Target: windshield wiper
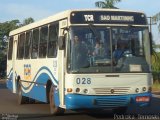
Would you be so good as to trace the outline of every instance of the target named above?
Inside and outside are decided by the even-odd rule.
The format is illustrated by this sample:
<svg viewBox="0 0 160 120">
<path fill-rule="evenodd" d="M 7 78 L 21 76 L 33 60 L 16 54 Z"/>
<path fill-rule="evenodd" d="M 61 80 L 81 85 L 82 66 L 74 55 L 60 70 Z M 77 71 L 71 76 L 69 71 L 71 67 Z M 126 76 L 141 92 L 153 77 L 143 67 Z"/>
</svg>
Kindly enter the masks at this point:
<svg viewBox="0 0 160 120">
<path fill-rule="evenodd" d="M 100 38 L 98 36 L 98 34 L 96 30 L 93 25 L 94 24 L 89 24 L 89 27 L 96 39 Z"/>
</svg>

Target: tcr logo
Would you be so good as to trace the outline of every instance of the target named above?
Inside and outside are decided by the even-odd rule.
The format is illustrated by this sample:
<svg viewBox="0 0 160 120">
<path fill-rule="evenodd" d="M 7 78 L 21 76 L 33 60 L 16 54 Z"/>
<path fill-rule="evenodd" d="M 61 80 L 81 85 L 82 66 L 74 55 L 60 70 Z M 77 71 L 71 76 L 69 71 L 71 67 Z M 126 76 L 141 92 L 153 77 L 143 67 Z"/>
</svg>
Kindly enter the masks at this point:
<svg viewBox="0 0 160 120">
<path fill-rule="evenodd" d="M 85 21 L 94 21 L 94 16 L 92 15 L 84 15 Z"/>
</svg>

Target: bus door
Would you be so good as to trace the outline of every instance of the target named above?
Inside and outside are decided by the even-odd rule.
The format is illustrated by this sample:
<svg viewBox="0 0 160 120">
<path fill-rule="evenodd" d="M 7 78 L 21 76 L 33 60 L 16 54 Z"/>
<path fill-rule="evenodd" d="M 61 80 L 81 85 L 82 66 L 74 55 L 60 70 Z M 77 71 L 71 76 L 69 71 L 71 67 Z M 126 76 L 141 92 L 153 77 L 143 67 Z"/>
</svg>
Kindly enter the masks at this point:
<svg viewBox="0 0 160 120">
<path fill-rule="evenodd" d="M 66 67 L 65 61 L 66 57 L 65 59 L 65 51 L 66 53 L 65 49 L 59 49 L 58 52 L 58 60 L 57 58 L 58 62 L 58 74 L 59 86 L 58 84 L 59 91 L 59 95 L 60 105 L 62 108 L 65 104 L 64 100 L 65 90 L 64 92 L 65 88 L 65 65 Z M 59 24 L 59 36 L 64 36 L 64 28 L 68 27 L 67 26 L 67 19 L 60 21 Z"/>
<path fill-rule="evenodd" d="M 17 48 L 18 35 L 15 35 L 13 39 L 13 47 L 12 60 L 13 74 L 13 79 L 12 77 L 13 82 L 12 86 L 13 84 L 13 93 L 14 93 L 18 92 L 16 90 L 16 68 L 15 70 L 16 66 L 16 62 L 15 64 L 16 60 Z"/>
</svg>

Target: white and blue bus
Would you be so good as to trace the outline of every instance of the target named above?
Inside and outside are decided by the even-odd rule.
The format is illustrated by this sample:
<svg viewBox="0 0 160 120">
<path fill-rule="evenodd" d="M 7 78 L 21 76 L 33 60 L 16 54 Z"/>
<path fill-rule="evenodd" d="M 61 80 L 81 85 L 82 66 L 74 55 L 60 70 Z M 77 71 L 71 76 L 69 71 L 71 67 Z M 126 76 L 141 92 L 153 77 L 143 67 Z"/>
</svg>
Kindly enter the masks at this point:
<svg viewBox="0 0 160 120">
<path fill-rule="evenodd" d="M 20 104 L 29 103 L 34 100 L 41 101 L 45 103 L 49 103 L 50 109 L 52 114 L 60 114 L 69 109 L 73 110 L 86 109 L 112 109 L 110 110 L 125 112 L 130 104 L 141 106 L 146 106 L 150 105 L 152 95 L 151 94 L 152 77 L 151 70 L 150 49 L 151 47 L 147 19 L 144 13 L 140 12 L 115 9 L 94 9 L 92 10 L 68 10 L 42 20 L 17 29 L 10 32 L 7 66 L 7 87 L 14 93 L 18 93 L 18 103 Z"/>
</svg>

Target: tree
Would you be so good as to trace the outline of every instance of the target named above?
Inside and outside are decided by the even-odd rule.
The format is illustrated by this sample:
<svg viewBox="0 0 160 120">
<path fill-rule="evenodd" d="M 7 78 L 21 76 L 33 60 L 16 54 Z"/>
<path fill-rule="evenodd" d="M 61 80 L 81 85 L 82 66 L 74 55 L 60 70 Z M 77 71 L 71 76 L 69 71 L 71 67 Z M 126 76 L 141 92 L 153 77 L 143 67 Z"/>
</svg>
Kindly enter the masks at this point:
<svg viewBox="0 0 160 120">
<path fill-rule="evenodd" d="M 7 39 L 9 35 L 9 32 L 19 27 L 19 25 L 20 21 L 18 20 L 11 20 L 13 21 L 9 21 L 2 23 L 0 23 L 0 77 L 4 77 L 5 75 L 6 68 L 6 64 L 7 54 L 6 56 L 7 52 Z"/>
<path fill-rule="evenodd" d="M 11 31 L 20 27 L 31 23 L 34 22 L 34 19 L 30 17 L 31 18 L 27 18 L 23 21 L 22 25 L 19 20 L 16 19 L 16 20 L 7 21 L 3 23 L 0 23 L 0 77 L 4 77 L 6 69 L 7 52 L 7 40 L 9 36 L 10 31 Z"/>
<path fill-rule="evenodd" d="M 1 38 L 4 38 L 4 36 L 9 36 L 9 32 L 13 30 L 18 28 L 19 26 L 20 21 L 18 20 L 11 20 L 13 21 L 9 21 L 2 23 L 1 22 L 0 31 L 0 36 L 1 40 L 4 40 Z"/>
<path fill-rule="evenodd" d="M 95 2 L 95 6 L 99 8 L 112 8 L 117 9 L 117 7 L 115 7 L 115 4 L 119 2 L 121 2 L 121 0 L 105 0 L 103 1 L 99 1 Z"/>
<path fill-rule="evenodd" d="M 6 39 L 8 38 L 9 34 L 9 32 L 19 27 L 19 22 L 20 24 L 19 20 L 11 20 L 13 21 L 9 21 L 2 23 L 0 23 L 0 51 L 1 53 L 5 52 L 3 51 L 6 47 L 7 46 L 7 42 Z"/>
<path fill-rule="evenodd" d="M 34 22 L 34 19 L 30 17 L 28 18 L 26 18 L 23 22 L 22 26 L 24 26 Z"/>
<path fill-rule="evenodd" d="M 156 45 L 153 41 L 152 35 L 150 39 L 152 40 L 152 71 L 155 72 L 160 72 L 160 61 L 159 63 L 160 59 L 160 53 L 158 53 L 154 50 L 159 47 L 157 46 L 159 45 Z M 158 24 L 156 23 L 160 22 L 160 12 L 154 15 L 154 16 L 150 18 L 150 24 L 153 25 Z M 160 31 L 160 25 L 159 23 L 158 27 L 159 33 Z"/>
</svg>

